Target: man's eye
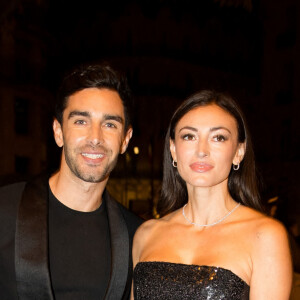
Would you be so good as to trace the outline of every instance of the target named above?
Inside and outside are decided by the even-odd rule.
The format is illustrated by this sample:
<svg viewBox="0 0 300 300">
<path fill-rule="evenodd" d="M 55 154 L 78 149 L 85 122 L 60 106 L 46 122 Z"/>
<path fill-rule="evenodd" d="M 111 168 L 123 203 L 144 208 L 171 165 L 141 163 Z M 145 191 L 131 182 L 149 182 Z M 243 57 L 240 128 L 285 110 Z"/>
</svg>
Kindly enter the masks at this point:
<svg viewBox="0 0 300 300">
<path fill-rule="evenodd" d="M 222 142 L 227 140 L 227 138 L 223 135 L 217 135 L 213 137 L 213 140 L 218 142 Z"/>
<path fill-rule="evenodd" d="M 106 122 L 105 127 L 112 128 L 117 128 L 117 126 L 113 123 L 109 123 L 111 122 L 107 123 Z"/>
<path fill-rule="evenodd" d="M 195 136 L 191 134 L 184 134 L 182 137 L 183 140 L 194 140 L 195 138 Z"/>
<path fill-rule="evenodd" d="M 87 123 L 83 120 L 77 120 L 73 123 L 80 125 L 83 125 Z"/>
</svg>

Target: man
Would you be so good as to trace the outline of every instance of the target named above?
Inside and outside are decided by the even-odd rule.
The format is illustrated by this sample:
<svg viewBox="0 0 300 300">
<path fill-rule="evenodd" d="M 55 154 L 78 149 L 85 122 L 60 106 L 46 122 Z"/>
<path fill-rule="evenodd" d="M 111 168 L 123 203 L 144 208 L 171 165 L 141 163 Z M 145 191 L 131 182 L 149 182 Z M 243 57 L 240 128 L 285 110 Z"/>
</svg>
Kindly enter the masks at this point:
<svg viewBox="0 0 300 300">
<path fill-rule="evenodd" d="M 53 127 L 55 141 L 62 150 L 60 169 L 49 178 L 39 177 L 28 183 L 19 183 L 4 187 L 0 190 L 0 299 L 64 299 L 109 299 L 116 300 L 129 298 L 132 273 L 131 247 L 133 234 L 142 221 L 110 197 L 105 188 L 110 174 L 117 162 L 118 155 L 125 152 L 132 134 L 129 117 L 129 90 L 125 80 L 108 66 L 93 65 L 79 68 L 65 78 L 60 89 Z"/>
</svg>

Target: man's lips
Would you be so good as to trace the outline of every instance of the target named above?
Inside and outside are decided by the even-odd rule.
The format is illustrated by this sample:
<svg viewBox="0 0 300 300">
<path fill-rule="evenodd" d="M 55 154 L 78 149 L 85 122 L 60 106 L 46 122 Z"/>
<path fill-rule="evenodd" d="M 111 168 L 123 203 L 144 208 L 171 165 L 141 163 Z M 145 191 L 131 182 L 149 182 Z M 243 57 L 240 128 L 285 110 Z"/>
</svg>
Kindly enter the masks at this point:
<svg viewBox="0 0 300 300">
<path fill-rule="evenodd" d="M 104 154 L 96 153 L 87 153 L 83 152 L 82 154 L 81 152 L 82 156 L 92 159 L 96 159 L 104 157 Z"/>
<path fill-rule="evenodd" d="M 99 153 L 85 152 L 81 152 L 81 154 L 84 160 L 89 164 L 94 164 L 92 165 L 99 164 L 104 160 L 105 154 L 103 153 Z"/>
<path fill-rule="evenodd" d="M 211 165 L 207 163 L 200 162 L 196 162 L 192 164 L 191 163 L 190 167 L 193 171 L 203 173 L 211 170 L 214 166 Z"/>
</svg>

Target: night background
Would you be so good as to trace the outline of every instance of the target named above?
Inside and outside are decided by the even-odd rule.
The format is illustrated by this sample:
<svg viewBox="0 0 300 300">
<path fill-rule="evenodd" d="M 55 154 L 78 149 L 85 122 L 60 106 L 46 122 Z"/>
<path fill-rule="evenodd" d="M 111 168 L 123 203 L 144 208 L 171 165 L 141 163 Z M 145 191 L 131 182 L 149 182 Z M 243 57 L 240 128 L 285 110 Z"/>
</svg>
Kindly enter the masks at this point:
<svg viewBox="0 0 300 300">
<path fill-rule="evenodd" d="M 299 135 L 300 63 L 300 46 L 299 25 L 300 3 L 296 0 L 279 1 L 235 0 L 187 0 L 101 1 L 15 0 L 5 1 L 1 0 L 0 6 L 0 112 L 2 123 L 0 131 L 1 144 L 0 185 L 30 178 L 46 170 L 54 170 L 58 166 L 60 154 L 52 136 L 52 106 L 59 83 L 67 70 L 81 63 L 105 61 L 127 75 L 135 100 L 135 109 L 133 122 L 134 132 L 127 154 L 120 157 L 119 163 L 110 180 L 109 189 L 116 199 L 139 214 L 149 217 L 159 194 L 162 172 L 162 150 L 165 132 L 174 109 L 188 96 L 201 89 L 210 88 L 230 93 L 237 100 L 244 110 L 252 136 L 260 178 L 264 203 L 273 198 L 278 206 L 276 216 L 290 226 L 300 221 L 299 160 L 300 139 Z M 134 154 L 134 147 L 138 147 L 140 153 Z"/>
</svg>

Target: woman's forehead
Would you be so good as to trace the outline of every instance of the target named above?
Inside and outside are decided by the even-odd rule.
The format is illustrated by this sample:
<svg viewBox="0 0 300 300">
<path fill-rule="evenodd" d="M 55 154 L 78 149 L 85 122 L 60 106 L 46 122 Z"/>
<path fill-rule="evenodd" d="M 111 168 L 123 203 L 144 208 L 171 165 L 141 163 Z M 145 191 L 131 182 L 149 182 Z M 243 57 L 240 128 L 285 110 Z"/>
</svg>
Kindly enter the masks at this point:
<svg viewBox="0 0 300 300">
<path fill-rule="evenodd" d="M 214 104 L 204 106 L 200 106 L 193 109 L 186 113 L 178 122 L 176 127 L 176 131 L 180 129 L 180 127 L 185 126 L 208 127 L 228 127 L 237 131 L 237 123 L 235 119 L 232 115 L 222 108 Z"/>
</svg>

